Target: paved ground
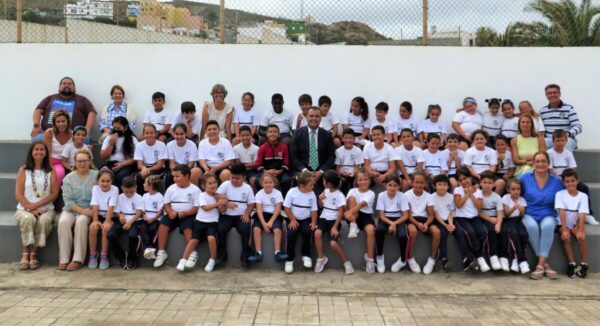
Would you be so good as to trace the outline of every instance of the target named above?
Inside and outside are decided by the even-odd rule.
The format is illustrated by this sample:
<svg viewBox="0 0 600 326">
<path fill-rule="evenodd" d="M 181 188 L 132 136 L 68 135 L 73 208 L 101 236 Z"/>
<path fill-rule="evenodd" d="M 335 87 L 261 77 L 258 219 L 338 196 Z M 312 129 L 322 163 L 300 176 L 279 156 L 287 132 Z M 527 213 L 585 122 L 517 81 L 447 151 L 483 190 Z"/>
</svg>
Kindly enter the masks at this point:
<svg viewBox="0 0 600 326">
<path fill-rule="evenodd" d="M 592 274 L 587 280 L 561 278 L 555 281 L 547 280 L 533 281 L 523 277 L 506 275 L 453 273 L 449 274 L 439 273 L 428 276 L 402 272 L 397 274 L 369 275 L 361 271 L 351 276 L 343 276 L 340 271 L 327 271 L 319 275 L 304 270 L 288 276 L 277 270 L 243 271 L 233 269 L 221 270 L 208 274 L 198 270 L 183 274 L 177 273 L 172 267 L 154 271 L 146 268 L 130 272 L 120 270 L 60 272 L 49 266 L 36 271 L 20 272 L 15 264 L 0 264 L 0 325 L 27 324 L 70 325 L 76 324 L 99 325 L 164 325 L 259 325 L 264 324 L 283 325 L 287 324 L 328 325 L 394 325 L 401 324 L 444 325 L 500 324 L 549 325 L 600 325 L 600 274 Z"/>
</svg>

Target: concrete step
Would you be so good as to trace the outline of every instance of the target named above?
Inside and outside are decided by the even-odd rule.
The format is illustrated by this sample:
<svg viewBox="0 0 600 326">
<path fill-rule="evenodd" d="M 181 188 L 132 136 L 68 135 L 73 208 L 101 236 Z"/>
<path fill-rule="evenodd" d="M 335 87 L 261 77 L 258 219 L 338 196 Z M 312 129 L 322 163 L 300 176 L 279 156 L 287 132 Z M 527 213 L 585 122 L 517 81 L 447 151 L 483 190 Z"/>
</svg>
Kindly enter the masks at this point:
<svg viewBox="0 0 600 326">
<path fill-rule="evenodd" d="M 14 212 L 0 212 L 0 262 L 14 262 L 20 260 L 21 244 L 20 234 L 14 218 Z M 365 235 L 362 231 L 357 239 L 347 239 L 348 226 L 344 223 L 339 241 L 355 268 L 364 268 L 365 264 L 363 256 L 366 250 Z M 263 246 L 264 260 L 260 263 L 253 264 L 253 268 L 270 269 L 283 269 L 283 264 L 275 261 L 273 255 L 273 239 L 271 234 L 263 234 Z M 233 229 L 228 235 L 227 243 L 229 260 L 223 265 L 229 267 L 239 267 L 240 263 L 239 258 L 241 252 L 240 235 Z M 170 234 L 167 250 L 169 257 L 167 265 L 173 266 L 177 264 L 184 250 L 184 238 L 176 231 Z M 56 228 L 54 228 L 48 239 L 48 246 L 40 251 L 40 260 L 44 263 L 56 265 L 58 261 L 58 245 Z M 553 267 L 562 273 L 566 271 L 567 262 L 558 233 L 555 237 L 549 260 Z M 430 237 L 419 233 L 413 255 L 422 267 L 425 263 L 430 254 Z M 385 243 L 384 255 L 387 269 L 391 266 L 400 255 L 397 239 L 387 236 Z M 462 270 L 461 257 L 454 236 L 448 237 L 448 250 L 453 272 Z M 589 248 L 600 248 L 600 227 L 587 226 Z M 342 269 L 342 261 L 325 244 L 325 255 L 330 259 L 327 268 Z M 207 243 L 203 242 L 197 248 L 199 255 L 198 266 L 203 266 L 209 260 Z M 600 265 L 600 255 L 590 254 L 590 263 L 593 272 Z M 536 261 L 532 250 L 528 247 L 527 252 L 528 260 L 531 266 L 535 266 Z M 300 253 L 297 247 L 297 258 L 295 264 L 296 269 L 302 268 Z M 140 263 L 142 267 L 151 268 L 152 262 L 141 259 Z M 126 249 L 126 237 L 122 236 L 122 244 Z M 316 257 L 313 245 L 313 262 Z M 117 265 L 114 259 L 112 267 Z M 576 256 L 579 252 L 575 246 Z"/>
<path fill-rule="evenodd" d="M 600 150 L 576 150 L 574 153 L 575 159 L 578 165 L 577 171 L 581 180 L 583 180 L 587 183 L 600 182 Z"/>
</svg>

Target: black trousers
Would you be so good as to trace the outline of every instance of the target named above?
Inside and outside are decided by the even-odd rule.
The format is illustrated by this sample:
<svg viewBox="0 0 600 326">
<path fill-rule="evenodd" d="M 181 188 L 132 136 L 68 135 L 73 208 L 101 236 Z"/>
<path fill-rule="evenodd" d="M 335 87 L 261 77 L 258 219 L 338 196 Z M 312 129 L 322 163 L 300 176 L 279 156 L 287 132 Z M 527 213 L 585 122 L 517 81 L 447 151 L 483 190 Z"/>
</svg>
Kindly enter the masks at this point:
<svg viewBox="0 0 600 326">
<path fill-rule="evenodd" d="M 294 261 L 295 257 L 295 249 L 299 234 L 302 239 L 302 243 L 301 252 L 302 256 L 311 256 L 311 245 L 313 233 L 310 227 L 311 219 L 309 218 L 304 220 L 298 220 L 299 227 L 294 230 L 289 228 L 290 223 L 288 222 L 286 227 L 287 235 L 287 254 L 288 256 L 287 261 Z"/>
<path fill-rule="evenodd" d="M 141 221 L 137 221 L 133 224 L 129 230 L 124 230 L 122 224 L 118 221 L 114 221 L 113 225 L 107 236 L 110 244 L 110 248 L 115 256 L 120 262 L 125 261 L 126 258 L 130 260 L 137 261 L 137 249 L 140 242 L 139 236 L 140 225 L 145 222 Z M 119 240 L 120 234 L 127 231 L 128 241 L 128 250 L 126 254 L 125 250 L 121 247 Z"/>
<path fill-rule="evenodd" d="M 160 224 L 157 218 L 154 222 L 150 223 L 143 221 L 140 225 L 139 233 L 144 249 L 150 248 L 154 248 L 156 237 L 156 233 Z"/>
<path fill-rule="evenodd" d="M 251 227 L 251 223 L 242 221 L 241 216 L 233 216 L 222 214 L 219 218 L 217 229 L 218 247 L 218 253 L 226 253 L 227 248 L 227 235 L 231 229 L 235 227 L 237 231 L 241 236 L 242 248 L 241 259 L 246 259 L 250 256 L 251 252 L 250 243 Z"/>
<path fill-rule="evenodd" d="M 495 231 L 495 225 L 485 220 L 478 218 L 474 223 L 476 231 L 482 240 L 482 249 L 489 257 L 494 256 L 498 256 L 498 235 Z M 481 236 L 483 232 L 484 236 Z"/>
<path fill-rule="evenodd" d="M 525 249 L 528 239 L 528 234 L 526 229 L 519 217 L 514 217 L 510 218 L 504 218 L 501 232 L 499 235 L 499 256 L 508 259 L 516 258 L 520 262 L 525 261 Z"/>
<path fill-rule="evenodd" d="M 402 260 L 406 261 L 408 241 L 408 232 L 406 223 L 400 223 L 397 227 L 395 232 L 394 237 L 398 238 L 400 247 L 400 252 Z M 376 254 L 379 256 L 383 255 L 385 235 L 389 233 L 388 230 L 389 225 L 381 220 L 378 220 L 376 230 Z"/>
<path fill-rule="evenodd" d="M 479 227 L 476 221 L 480 218 L 478 217 L 471 218 L 459 217 L 455 217 L 454 221 L 456 226 L 456 234 L 455 234 L 461 254 L 463 258 L 473 257 L 477 258 L 482 256 L 482 244 L 485 239 L 486 233 Z"/>
</svg>

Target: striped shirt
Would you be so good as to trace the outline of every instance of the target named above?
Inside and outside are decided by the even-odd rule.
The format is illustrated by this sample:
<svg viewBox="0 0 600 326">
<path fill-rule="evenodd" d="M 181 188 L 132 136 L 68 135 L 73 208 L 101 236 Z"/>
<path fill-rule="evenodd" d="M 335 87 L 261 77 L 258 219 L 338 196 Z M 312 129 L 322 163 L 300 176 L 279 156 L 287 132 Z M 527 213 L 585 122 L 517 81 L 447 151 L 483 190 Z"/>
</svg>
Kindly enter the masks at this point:
<svg viewBox="0 0 600 326">
<path fill-rule="evenodd" d="M 545 135 L 546 138 L 551 138 L 554 131 L 560 129 L 570 133 L 571 137 L 574 137 L 582 132 L 582 126 L 574 107 L 561 101 L 560 106 L 556 108 L 552 108 L 548 105 L 540 109 L 540 115 L 546 128 Z"/>
</svg>

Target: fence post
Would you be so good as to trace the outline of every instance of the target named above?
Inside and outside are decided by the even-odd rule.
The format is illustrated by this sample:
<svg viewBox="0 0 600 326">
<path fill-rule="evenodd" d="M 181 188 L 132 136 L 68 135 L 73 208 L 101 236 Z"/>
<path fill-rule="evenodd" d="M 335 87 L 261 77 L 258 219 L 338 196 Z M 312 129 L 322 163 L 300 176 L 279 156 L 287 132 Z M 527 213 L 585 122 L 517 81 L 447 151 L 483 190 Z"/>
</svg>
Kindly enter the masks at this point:
<svg viewBox="0 0 600 326">
<path fill-rule="evenodd" d="M 68 32 L 68 23 L 67 8 L 66 6 L 68 2 L 69 1 L 65 0 L 64 3 L 64 19 L 65 23 L 64 32 L 64 44 L 69 43 Z"/>
<path fill-rule="evenodd" d="M 3 19 L 6 20 L 7 20 L 7 14 L 8 4 L 8 0 L 3 0 Z"/>
<path fill-rule="evenodd" d="M 22 28 L 23 4 L 22 0 L 17 0 L 16 3 L 16 42 L 18 43 L 22 43 Z"/>
<path fill-rule="evenodd" d="M 422 32 L 423 46 L 427 46 L 428 44 L 428 0 L 423 0 L 423 30 Z"/>
<path fill-rule="evenodd" d="M 220 42 L 221 44 L 225 44 L 225 0 L 220 0 Z"/>
</svg>

